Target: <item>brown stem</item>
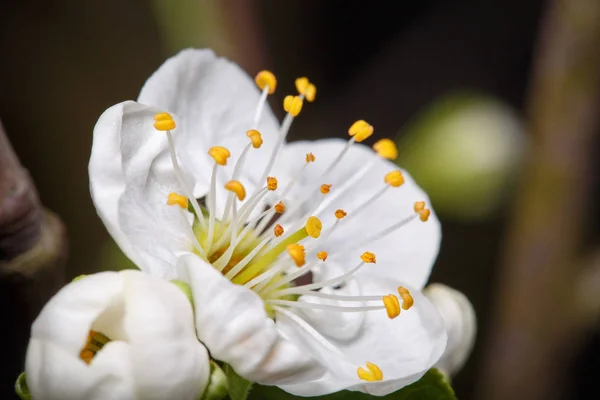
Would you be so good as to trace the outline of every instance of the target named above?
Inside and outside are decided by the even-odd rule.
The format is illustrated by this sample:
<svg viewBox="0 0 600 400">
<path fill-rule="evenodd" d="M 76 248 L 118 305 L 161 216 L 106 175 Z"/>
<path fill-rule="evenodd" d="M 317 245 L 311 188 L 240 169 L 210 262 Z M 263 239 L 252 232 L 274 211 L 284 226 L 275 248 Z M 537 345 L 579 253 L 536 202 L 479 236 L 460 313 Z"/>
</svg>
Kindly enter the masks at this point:
<svg viewBox="0 0 600 400">
<path fill-rule="evenodd" d="M 533 400 L 557 398 L 568 368 L 568 358 L 577 344 L 582 325 L 576 321 L 578 264 L 581 236 L 584 231 L 589 203 L 589 185 L 592 154 L 592 140 L 599 128 L 600 84 L 600 53 L 597 48 L 600 41 L 600 3 L 596 0 L 557 0 L 552 2 L 542 28 L 529 102 L 530 133 L 533 141 L 505 248 L 505 254 L 499 275 L 494 312 L 495 321 L 492 325 L 477 398 L 494 399 L 520 398 Z"/>
</svg>

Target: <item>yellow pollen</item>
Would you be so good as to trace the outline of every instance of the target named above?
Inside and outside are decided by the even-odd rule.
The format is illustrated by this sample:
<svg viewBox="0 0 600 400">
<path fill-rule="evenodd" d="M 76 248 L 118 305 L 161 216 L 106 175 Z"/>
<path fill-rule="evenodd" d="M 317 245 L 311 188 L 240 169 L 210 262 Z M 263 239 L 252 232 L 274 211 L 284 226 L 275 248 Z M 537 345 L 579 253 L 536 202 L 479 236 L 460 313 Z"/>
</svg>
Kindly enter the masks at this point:
<svg viewBox="0 0 600 400">
<path fill-rule="evenodd" d="M 284 98 L 283 106 L 285 111 L 292 115 L 294 117 L 298 116 L 299 114 L 302 109 L 303 103 L 302 99 L 298 96 L 295 96 L 289 95 Z"/>
<path fill-rule="evenodd" d="M 339 209 L 335 211 L 335 217 L 338 219 L 343 219 L 347 214 L 343 209 Z"/>
<path fill-rule="evenodd" d="M 383 296 L 382 300 L 387 312 L 388 318 L 393 319 L 399 316 L 401 311 L 399 301 L 397 297 L 392 294 Z"/>
<path fill-rule="evenodd" d="M 274 208 L 277 213 L 282 214 L 285 212 L 285 206 L 281 201 L 276 204 L 275 204 Z"/>
<path fill-rule="evenodd" d="M 397 187 L 401 186 L 404 182 L 404 178 L 402 172 L 398 170 L 390 172 L 386 174 L 384 180 L 386 184 L 388 184 L 393 187 Z"/>
<path fill-rule="evenodd" d="M 294 261 L 297 266 L 300 267 L 305 264 L 305 247 L 297 243 L 292 243 L 294 244 L 289 244 L 286 249 L 288 253 Z"/>
<path fill-rule="evenodd" d="M 394 142 L 388 138 L 384 138 L 376 142 L 373 146 L 374 151 L 381 157 L 387 159 L 391 160 L 395 160 L 398 155 L 398 151 L 396 146 Z"/>
<path fill-rule="evenodd" d="M 276 224 L 274 228 L 274 235 L 277 237 L 279 237 L 283 235 L 284 231 L 283 227 L 280 224 Z"/>
<path fill-rule="evenodd" d="M 326 260 L 328 256 L 328 253 L 326 251 L 322 251 L 317 254 L 317 258 L 323 261 L 327 261 Z"/>
<path fill-rule="evenodd" d="M 159 131 L 169 131 L 175 129 L 176 124 L 172 117 L 169 113 L 164 112 L 155 114 L 154 119 L 154 128 Z"/>
<path fill-rule="evenodd" d="M 349 135 L 353 137 L 356 142 L 361 142 L 368 138 L 372 135 L 374 130 L 373 126 L 369 124 L 363 120 L 358 120 L 352 124 L 348 131 Z"/>
<path fill-rule="evenodd" d="M 402 309 L 407 310 L 411 308 L 414 304 L 414 300 L 408 289 L 405 288 L 401 286 L 399 287 L 398 288 L 398 292 L 403 301 L 402 305 Z"/>
<path fill-rule="evenodd" d="M 188 198 L 177 193 L 173 192 L 168 195 L 167 204 L 168 205 L 178 205 L 184 210 L 188 208 Z"/>
<path fill-rule="evenodd" d="M 263 142 L 261 134 L 258 130 L 251 129 L 246 132 L 247 137 L 249 137 L 251 141 L 253 148 L 259 148 L 262 146 Z"/>
<path fill-rule="evenodd" d="M 313 102 L 316 96 L 316 86 L 309 81 L 307 77 L 303 77 L 295 79 L 295 85 L 298 93 L 304 95 L 308 102 Z"/>
<path fill-rule="evenodd" d="M 359 367 L 357 370 L 357 374 L 360 379 L 370 382 L 377 381 L 381 381 L 383 378 L 383 374 L 380 368 L 375 364 L 367 361 L 366 366 L 368 368 Z"/>
<path fill-rule="evenodd" d="M 314 162 L 316 158 L 315 157 L 313 153 L 307 153 L 306 156 L 306 163 Z"/>
<path fill-rule="evenodd" d="M 314 238 L 318 238 L 320 235 L 322 228 L 322 224 L 320 220 L 316 217 L 314 216 L 310 216 L 307 221 L 305 228 L 308 235 Z"/>
<path fill-rule="evenodd" d="M 368 252 L 365 252 L 360 256 L 362 260 L 366 263 L 376 263 L 376 257 L 374 253 L 370 252 L 366 251 Z"/>
<path fill-rule="evenodd" d="M 245 199 L 246 193 L 244 186 L 238 181 L 236 180 L 230 180 L 224 185 L 225 189 L 236 194 L 237 198 L 241 201 Z"/>
<path fill-rule="evenodd" d="M 425 208 L 425 202 L 421 201 L 419 201 L 414 203 L 414 210 L 417 214 L 418 213 Z"/>
<path fill-rule="evenodd" d="M 421 221 L 426 222 L 428 219 L 430 215 L 431 211 L 428 209 L 422 209 L 424 210 L 420 210 L 418 213 L 420 217 Z"/>
<path fill-rule="evenodd" d="M 227 164 L 227 160 L 230 156 L 230 154 L 229 150 L 224 147 L 218 146 L 214 146 L 209 149 L 208 154 L 214 159 L 217 164 L 224 166 Z"/>
<path fill-rule="evenodd" d="M 328 194 L 330 191 L 332 184 L 322 184 L 320 188 L 321 193 L 324 194 Z"/>
<path fill-rule="evenodd" d="M 274 74 L 267 70 L 263 70 L 258 73 L 255 78 L 255 81 L 258 87 L 262 90 L 268 85 L 268 94 L 272 94 L 275 92 L 277 85 L 277 80 Z"/>
<path fill-rule="evenodd" d="M 269 191 L 274 191 L 276 190 L 278 186 L 278 182 L 276 178 L 274 177 L 267 177 L 267 187 Z"/>
<path fill-rule="evenodd" d="M 104 345 L 110 341 L 110 339 L 101 333 L 91 330 L 90 329 L 86 343 L 82 350 L 80 352 L 80 357 L 86 364 L 90 364 L 94 356 L 101 350 Z"/>
</svg>

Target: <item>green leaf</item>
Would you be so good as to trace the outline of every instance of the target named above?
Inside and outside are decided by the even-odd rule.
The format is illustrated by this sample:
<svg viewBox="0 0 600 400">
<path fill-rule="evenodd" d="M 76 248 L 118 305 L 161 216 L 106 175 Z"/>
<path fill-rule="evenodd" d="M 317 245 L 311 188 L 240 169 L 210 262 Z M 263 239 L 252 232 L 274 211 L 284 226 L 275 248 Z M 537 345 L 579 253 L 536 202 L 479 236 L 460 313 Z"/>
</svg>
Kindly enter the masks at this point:
<svg viewBox="0 0 600 400">
<path fill-rule="evenodd" d="M 324 396 L 313 397 L 310 399 L 319 400 L 360 400 L 375 399 L 398 400 L 452 400 L 456 399 L 455 393 L 442 374 L 437 369 L 431 369 L 418 381 L 394 393 L 381 397 L 377 397 L 358 392 L 344 391 Z M 286 400 L 299 399 L 300 397 L 294 396 L 283 391 L 280 388 L 255 385 L 251 394 L 247 400 Z"/>
<path fill-rule="evenodd" d="M 229 389 L 228 379 L 225 373 L 216 362 L 212 361 L 210 363 L 210 377 L 209 382 L 202 397 L 202 400 L 222 400 L 228 395 Z"/>
<path fill-rule="evenodd" d="M 238 375 L 229 364 L 225 364 L 223 368 L 228 379 L 229 385 L 229 396 L 231 400 L 247 400 L 249 392 L 252 386 L 252 382 L 246 380 Z"/>
<path fill-rule="evenodd" d="M 21 400 L 31 400 L 32 398 L 27 385 L 25 372 L 24 372 L 20 374 L 15 383 L 15 391 Z"/>
</svg>

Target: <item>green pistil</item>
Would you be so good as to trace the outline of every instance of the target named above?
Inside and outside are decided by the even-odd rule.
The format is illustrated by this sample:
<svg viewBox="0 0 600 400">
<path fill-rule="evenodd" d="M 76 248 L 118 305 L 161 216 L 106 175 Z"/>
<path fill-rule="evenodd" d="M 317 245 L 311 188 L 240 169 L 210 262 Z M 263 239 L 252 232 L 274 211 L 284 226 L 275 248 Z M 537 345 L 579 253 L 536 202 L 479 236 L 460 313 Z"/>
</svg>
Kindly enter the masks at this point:
<svg viewBox="0 0 600 400">
<path fill-rule="evenodd" d="M 308 236 L 307 230 L 303 227 L 282 241 L 270 250 L 265 253 L 261 257 L 260 252 L 249 264 L 244 270 L 233 278 L 231 282 L 238 284 L 243 284 L 249 281 L 253 278 L 261 273 L 276 260 L 279 255 L 285 251 L 288 245 L 298 242 Z"/>
</svg>

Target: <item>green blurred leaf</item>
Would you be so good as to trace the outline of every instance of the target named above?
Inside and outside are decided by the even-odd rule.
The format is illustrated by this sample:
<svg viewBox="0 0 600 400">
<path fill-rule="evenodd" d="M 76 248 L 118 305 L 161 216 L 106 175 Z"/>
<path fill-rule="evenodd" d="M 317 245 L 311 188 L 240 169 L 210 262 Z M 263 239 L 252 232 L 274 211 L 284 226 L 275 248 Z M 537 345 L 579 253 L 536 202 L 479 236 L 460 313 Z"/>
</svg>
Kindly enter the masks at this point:
<svg viewBox="0 0 600 400">
<path fill-rule="evenodd" d="M 225 398 L 228 394 L 229 390 L 229 386 L 228 379 L 225 373 L 216 362 L 212 361 L 210 363 L 210 378 L 209 383 L 202 397 L 202 400 L 220 400 Z"/>
<path fill-rule="evenodd" d="M 27 385 L 25 372 L 24 372 L 20 374 L 15 383 L 15 391 L 21 400 L 31 400 L 32 398 Z"/>
<path fill-rule="evenodd" d="M 359 400 L 376 399 L 399 400 L 451 400 L 456 399 L 455 393 L 442 374 L 435 369 L 431 369 L 418 381 L 394 393 L 381 397 L 377 397 L 358 392 L 345 391 L 324 396 L 311 397 L 311 399 L 320 400 Z M 287 393 L 278 388 L 258 385 L 255 385 L 248 399 L 251 400 L 288 400 L 301 398 Z"/>
<path fill-rule="evenodd" d="M 252 382 L 246 380 L 238 375 L 229 364 L 225 364 L 223 368 L 228 379 L 229 385 L 229 396 L 231 400 L 247 400 L 249 392 L 252 386 Z"/>
</svg>

